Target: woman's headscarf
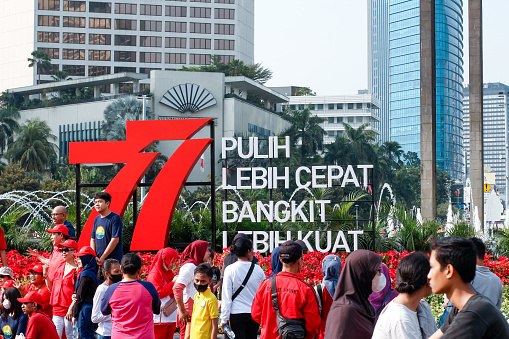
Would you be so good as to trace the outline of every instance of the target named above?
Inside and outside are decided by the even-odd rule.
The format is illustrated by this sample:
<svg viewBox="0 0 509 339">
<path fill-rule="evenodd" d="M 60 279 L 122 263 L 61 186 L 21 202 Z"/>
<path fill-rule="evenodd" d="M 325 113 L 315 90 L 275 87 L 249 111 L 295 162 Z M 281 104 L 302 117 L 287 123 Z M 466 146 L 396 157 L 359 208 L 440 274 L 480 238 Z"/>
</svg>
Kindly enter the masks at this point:
<svg viewBox="0 0 509 339">
<path fill-rule="evenodd" d="M 386 265 L 382 264 L 381 267 L 381 273 L 383 273 L 386 279 L 386 286 L 382 291 L 378 292 L 372 292 L 369 297 L 369 301 L 374 308 L 375 312 L 381 313 L 380 312 L 391 300 L 395 298 L 398 294 L 395 290 L 391 289 L 391 280 L 388 269 L 387 269 Z"/>
<path fill-rule="evenodd" d="M 267 277 L 267 279 L 272 279 L 277 273 L 281 272 L 282 268 L 282 263 L 279 258 L 279 247 L 275 247 L 271 254 L 271 260 L 272 274 Z"/>
<path fill-rule="evenodd" d="M 172 263 L 179 259 L 179 255 L 177 251 L 171 248 L 167 247 L 158 251 L 153 261 L 148 274 L 155 274 L 161 276 L 166 284 L 172 281 L 174 277 L 174 274 L 171 269 L 169 269 Z"/>
<path fill-rule="evenodd" d="M 181 257 L 182 265 L 188 263 L 192 263 L 197 266 L 202 263 L 203 263 L 203 259 L 205 255 L 209 245 L 209 243 L 201 240 L 197 240 L 188 245 L 182 253 Z"/>
<path fill-rule="evenodd" d="M 342 265 L 341 260 L 338 256 L 330 254 L 326 256 L 322 261 L 323 281 L 330 295 L 334 296 L 335 291 L 339 278 L 341 271 L 341 267 Z"/>
<path fill-rule="evenodd" d="M 372 281 L 381 265 L 382 257 L 368 250 L 356 250 L 347 257 L 338 282 L 333 299 L 334 300 L 328 315 L 325 335 L 324 339 L 370 339 L 373 333 L 375 322 L 375 312 L 368 299 L 372 291 Z"/>
<path fill-rule="evenodd" d="M 97 287 L 100 283 L 97 277 L 98 268 L 95 256 L 88 254 L 89 255 L 84 255 L 80 257 L 82 264 L 83 268 L 76 281 L 75 286 L 75 292 L 77 289 L 80 281 L 82 277 L 86 276 L 92 278 L 95 283 L 96 283 Z"/>
</svg>

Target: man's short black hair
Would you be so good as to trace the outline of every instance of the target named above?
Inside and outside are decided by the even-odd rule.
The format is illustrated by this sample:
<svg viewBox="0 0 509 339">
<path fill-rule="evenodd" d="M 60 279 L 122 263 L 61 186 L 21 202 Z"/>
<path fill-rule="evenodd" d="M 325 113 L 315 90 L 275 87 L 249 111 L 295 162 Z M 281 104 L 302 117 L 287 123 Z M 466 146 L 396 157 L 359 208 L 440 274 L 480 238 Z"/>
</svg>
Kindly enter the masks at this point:
<svg viewBox="0 0 509 339">
<path fill-rule="evenodd" d="M 94 200 L 97 199 L 101 199 L 105 201 L 106 202 L 110 202 L 111 204 L 111 195 L 109 193 L 102 191 L 101 192 L 97 192 L 94 196 Z"/>
<path fill-rule="evenodd" d="M 139 256 L 135 253 L 130 252 L 124 255 L 121 261 L 121 266 L 123 274 L 124 273 L 130 274 L 134 274 L 139 271 L 142 267 L 142 260 L 140 256 Z"/>
<path fill-rule="evenodd" d="M 209 265 L 205 263 L 202 263 L 196 267 L 194 271 L 194 275 L 202 273 L 205 274 L 211 279 L 213 278 L 213 273 L 212 269 Z"/>
<path fill-rule="evenodd" d="M 440 264 L 442 268 L 450 264 L 451 264 L 458 273 L 464 282 L 470 282 L 475 278 L 476 262 L 476 249 L 472 241 L 469 239 L 457 236 L 452 236 L 439 239 L 434 239 L 431 245 L 431 250 L 436 252 L 436 259 Z"/>
<path fill-rule="evenodd" d="M 480 239 L 476 237 L 469 238 L 473 243 L 476 249 L 477 257 L 478 259 L 483 260 L 484 260 L 486 250 L 484 242 Z"/>
<path fill-rule="evenodd" d="M 70 237 L 67 235 L 63 233 L 56 232 L 56 234 L 61 234 L 63 236 L 64 240 L 68 240 Z"/>
</svg>

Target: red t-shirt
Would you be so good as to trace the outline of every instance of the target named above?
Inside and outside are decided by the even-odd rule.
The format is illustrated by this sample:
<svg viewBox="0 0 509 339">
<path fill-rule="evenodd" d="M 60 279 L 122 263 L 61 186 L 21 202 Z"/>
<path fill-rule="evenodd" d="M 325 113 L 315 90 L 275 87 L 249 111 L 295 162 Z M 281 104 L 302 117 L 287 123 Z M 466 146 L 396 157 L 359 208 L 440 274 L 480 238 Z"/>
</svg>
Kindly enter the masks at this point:
<svg viewBox="0 0 509 339">
<path fill-rule="evenodd" d="M 48 276 L 50 280 L 54 280 L 55 273 L 59 268 L 62 264 L 65 264 L 65 261 L 60 250 L 60 247 L 54 246 L 53 251 L 50 256 L 48 264 L 48 269 L 47 276 Z"/>
<path fill-rule="evenodd" d="M 0 250 L 6 250 L 7 248 L 4 232 L 2 227 L 0 227 Z"/>
<path fill-rule="evenodd" d="M 71 270 L 64 276 L 65 264 L 64 262 L 57 270 L 54 275 L 53 284 L 51 292 L 50 303 L 53 308 L 53 315 L 60 316 L 66 316 L 68 309 L 72 302 L 72 295 L 74 292 L 74 286 L 76 282 L 76 272 L 77 268 L 74 268 Z"/>
<path fill-rule="evenodd" d="M 29 317 L 26 334 L 26 339 L 59 339 L 55 326 L 51 320 L 44 314 L 36 313 Z"/>
<path fill-rule="evenodd" d="M 42 310 L 41 308 L 42 313 L 48 315 L 51 319 L 52 315 L 52 306 L 49 304 L 51 295 L 49 290 L 47 286 L 44 284 L 41 288 L 37 289 L 35 285 L 30 283 L 30 284 L 25 285 L 25 296 L 28 292 L 35 291 L 36 291 L 41 295 L 42 299 Z"/>
</svg>

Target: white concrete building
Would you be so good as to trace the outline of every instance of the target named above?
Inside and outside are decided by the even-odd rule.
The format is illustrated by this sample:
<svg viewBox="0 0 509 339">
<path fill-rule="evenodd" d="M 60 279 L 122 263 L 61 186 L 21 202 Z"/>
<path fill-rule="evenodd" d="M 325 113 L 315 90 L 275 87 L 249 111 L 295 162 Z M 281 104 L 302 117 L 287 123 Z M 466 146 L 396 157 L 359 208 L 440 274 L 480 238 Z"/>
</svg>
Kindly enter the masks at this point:
<svg viewBox="0 0 509 339">
<path fill-rule="evenodd" d="M 375 128 L 375 122 L 379 122 L 379 114 L 380 101 L 370 94 L 357 94 L 359 95 L 333 96 L 290 96 L 288 104 L 284 105 L 284 109 L 302 110 L 308 107 L 313 114 L 326 119 L 322 126 L 326 133 L 324 140 L 325 143 L 332 143 L 338 135 L 343 135 L 344 127 L 341 122 L 346 123 L 356 128 L 365 123 L 369 123 L 367 129 L 372 130 L 379 134 L 379 130 Z"/>
<path fill-rule="evenodd" d="M 0 0 L 0 90 L 36 84 L 51 80 L 51 75 L 57 70 L 67 71 L 72 78 L 103 75 L 125 72 L 149 74 L 151 70 L 172 70 L 187 66 L 205 65 L 210 63 L 211 55 L 219 55 L 225 63 L 237 58 L 249 64 L 254 62 L 254 0 L 178 0 L 169 1 L 155 0 L 105 1 L 27 0 Z M 32 51 L 42 48 L 51 56 L 52 68 L 45 74 L 40 74 L 33 68 L 29 68 L 27 60 Z"/>
</svg>

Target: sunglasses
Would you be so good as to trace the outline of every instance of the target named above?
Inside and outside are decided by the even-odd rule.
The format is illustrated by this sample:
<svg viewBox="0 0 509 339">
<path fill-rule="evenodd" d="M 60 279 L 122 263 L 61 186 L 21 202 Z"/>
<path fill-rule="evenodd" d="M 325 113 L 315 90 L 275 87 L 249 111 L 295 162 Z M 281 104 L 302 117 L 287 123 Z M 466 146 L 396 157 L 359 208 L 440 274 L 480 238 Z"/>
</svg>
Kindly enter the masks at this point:
<svg viewBox="0 0 509 339">
<path fill-rule="evenodd" d="M 66 253 L 70 251 L 73 251 L 74 253 L 75 249 L 73 248 L 69 248 L 65 247 L 61 249 L 62 254 L 63 253 Z"/>
</svg>

